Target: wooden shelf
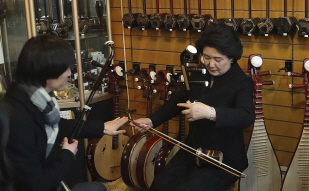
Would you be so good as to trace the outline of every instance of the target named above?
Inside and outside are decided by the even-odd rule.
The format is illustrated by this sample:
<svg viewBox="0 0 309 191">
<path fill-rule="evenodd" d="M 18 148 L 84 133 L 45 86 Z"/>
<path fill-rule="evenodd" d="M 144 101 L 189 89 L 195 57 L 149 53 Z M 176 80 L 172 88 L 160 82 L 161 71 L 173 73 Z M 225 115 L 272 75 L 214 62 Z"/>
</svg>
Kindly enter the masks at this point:
<svg viewBox="0 0 309 191">
<path fill-rule="evenodd" d="M 58 100 L 59 106 L 62 110 L 62 108 L 67 108 L 80 107 L 80 102 L 78 101 L 76 102 L 73 97 L 72 99 L 60 100 Z M 114 96 L 113 94 L 105 93 L 103 94 L 95 94 L 91 102 L 91 104 L 95 103 L 108 99 L 112 98 Z M 88 99 L 89 94 L 85 93 L 85 98 Z"/>
</svg>

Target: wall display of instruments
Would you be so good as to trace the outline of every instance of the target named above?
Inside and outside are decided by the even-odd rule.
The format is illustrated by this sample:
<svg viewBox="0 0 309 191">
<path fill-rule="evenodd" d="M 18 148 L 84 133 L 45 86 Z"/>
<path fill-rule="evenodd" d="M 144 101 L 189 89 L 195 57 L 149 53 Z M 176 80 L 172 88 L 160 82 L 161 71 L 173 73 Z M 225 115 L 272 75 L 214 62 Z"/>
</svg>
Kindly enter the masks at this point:
<svg viewBox="0 0 309 191">
<path fill-rule="evenodd" d="M 68 37 L 69 33 L 73 28 L 72 11 L 72 5 L 71 1 L 63 0 L 58 0 L 54 1 L 50 0 L 35 0 L 34 3 L 35 7 L 36 23 L 36 29 L 38 34 L 42 34 L 49 33 L 57 35 L 64 38 Z M 81 36 L 89 33 L 103 32 L 106 31 L 106 22 L 104 14 L 106 8 L 105 3 L 101 0 L 97 0 L 94 2 L 94 6 L 84 6 L 83 11 L 82 8 L 84 2 L 78 0 L 78 25 Z M 91 12 L 96 12 L 97 17 L 92 16 Z"/>
<path fill-rule="evenodd" d="M 171 74 L 166 72 L 165 76 L 160 77 L 160 70 L 158 73 L 157 81 L 161 86 L 160 95 L 160 99 L 165 100 L 163 99 L 168 100 L 170 96 L 174 94 L 176 92 L 182 87 L 183 83 L 182 79 L 182 74 L 178 73 Z M 164 141 L 157 155 L 155 162 L 154 173 L 155 175 L 161 171 L 168 163 L 178 151 L 179 147 L 174 145 L 167 141 Z M 185 115 L 181 114 L 179 117 L 179 131 L 176 139 L 184 144 L 184 140 L 186 136 L 185 131 Z M 162 125 L 162 132 L 167 135 L 168 133 L 168 121 Z M 169 90 L 168 86 L 172 86 L 175 90 Z M 167 91 L 162 91 L 164 89 Z"/>
<path fill-rule="evenodd" d="M 89 142 L 86 153 L 87 164 L 88 168 L 92 174 L 98 178 L 110 181 L 115 180 L 121 177 L 120 162 L 124 146 L 129 138 L 128 136 L 122 134 L 118 135 L 110 136 L 104 134 L 103 137 L 99 139 L 93 139 Z M 113 100 L 113 119 L 120 117 L 120 108 L 119 103 L 120 87 L 117 81 L 123 79 L 123 70 L 119 64 L 114 64 L 109 67 L 108 75 L 109 81 L 109 93 L 114 95 Z"/>
<path fill-rule="evenodd" d="M 127 186 L 142 189 L 142 186 L 138 183 L 141 182 L 140 177 L 144 176 L 143 172 L 138 172 L 137 169 L 138 158 L 140 154 L 141 149 L 146 141 L 154 136 L 150 134 L 139 131 L 131 136 L 124 147 L 124 149 L 121 158 L 121 172 L 123 181 Z M 152 86 L 155 80 L 155 73 L 152 69 L 146 68 L 142 68 L 139 73 L 139 76 L 134 80 L 137 82 L 142 82 L 142 86 L 138 86 L 137 88 L 143 91 L 143 96 L 147 101 L 146 116 L 149 116 L 152 112 L 153 89 Z"/>
<path fill-rule="evenodd" d="M 137 26 L 141 30 L 145 30 L 149 28 L 156 30 L 164 29 L 172 32 L 178 29 L 184 32 L 188 31 L 203 32 L 208 25 L 212 23 L 223 23 L 233 28 L 234 30 L 247 36 L 251 36 L 257 34 L 267 37 L 268 36 L 276 33 L 280 35 L 286 36 L 293 33 L 297 27 L 299 36 L 304 37 L 309 37 L 308 0 L 305 0 L 305 17 L 298 20 L 293 16 L 287 16 L 287 0 L 284 0 L 284 17 L 274 18 L 269 18 L 269 12 L 270 0 L 266 0 L 266 18 L 252 18 L 252 0 L 248 0 L 248 18 L 234 18 L 235 6 L 234 0 L 231 0 L 231 18 L 217 18 L 217 0 L 213 0 L 213 9 L 214 13 L 213 16 L 209 14 L 202 14 L 202 9 L 201 0 L 197 0 L 197 9 L 198 13 L 188 13 L 188 5 L 191 3 L 187 0 L 183 0 L 183 13 L 175 15 L 174 10 L 173 0 L 170 0 L 169 13 L 160 13 L 160 9 L 159 0 L 156 0 L 155 7 L 156 13 L 146 15 L 146 0 L 143 0 L 143 13 L 132 13 L 132 9 L 131 0 L 128 0 L 128 6 L 129 12 L 124 14 L 122 18 L 124 28 L 131 29 Z M 190 12 L 195 12 L 191 7 Z"/>
<path fill-rule="evenodd" d="M 226 25 L 230 26 L 235 30 L 233 31 L 238 31 L 239 27 L 242 22 L 242 19 L 240 18 L 234 18 L 234 4 L 235 6 L 234 0 L 231 0 L 231 18 L 223 19 L 221 19 L 221 22 L 225 23 Z"/>
<path fill-rule="evenodd" d="M 256 115 L 252 134 L 247 152 L 249 167 L 243 172 L 250 175 L 244 179 L 241 179 L 239 183 L 239 191 L 244 191 L 248 190 L 253 191 L 279 191 L 281 186 L 281 172 L 279 164 L 273 148 L 268 135 L 264 120 L 264 114 L 262 96 L 262 85 L 272 85 L 275 83 L 272 81 L 260 81 L 259 76 L 271 75 L 270 71 L 258 72 L 258 69 L 262 66 L 263 62 L 262 56 L 259 54 L 253 54 L 249 56 L 248 69 L 244 69 L 244 72 L 250 74 L 255 86 L 254 96 L 255 110 L 255 115 Z"/>
<path fill-rule="evenodd" d="M 150 18 L 151 28 L 156 29 L 154 30 L 158 30 L 164 27 L 164 23 L 163 21 L 164 19 L 167 14 L 168 13 L 160 13 L 160 9 L 159 0 L 156 0 L 156 13 L 152 14 L 151 14 Z"/>
<path fill-rule="evenodd" d="M 165 14 L 164 23 L 165 29 L 169 31 L 172 31 L 178 27 L 177 25 L 176 16 L 175 14 L 174 16 L 174 13 L 173 0 L 170 0 L 170 14 L 169 12 L 166 16 Z"/>
<path fill-rule="evenodd" d="M 123 22 L 123 27 L 129 29 L 133 28 L 137 26 L 137 16 L 141 13 L 132 13 L 132 9 L 131 0 L 128 0 L 128 7 L 129 11 L 128 13 L 124 13 L 122 20 Z"/>
<path fill-rule="evenodd" d="M 309 139 L 308 137 L 309 129 L 309 75 L 309 58 L 303 59 L 303 66 L 302 73 L 289 72 L 287 76 L 294 77 L 298 77 L 303 78 L 304 84 L 289 84 L 289 88 L 305 88 L 305 100 L 306 105 L 305 106 L 303 126 L 301 137 L 300 137 L 296 151 L 294 153 L 293 158 L 287 169 L 283 182 L 282 186 L 281 191 L 302 190 L 306 191 L 309 190 L 309 168 L 308 170 L 309 162 Z"/>
<path fill-rule="evenodd" d="M 277 34 L 284 36 L 287 36 L 288 34 L 292 34 L 296 28 L 296 24 L 297 20 L 294 16 L 287 16 L 287 0 L 284 0 L 284 17 L 274 18 L 274 25 L 275 25 L 277 30 Z"/>
<path fill-rule="evenodd" d="M 148 136 L 147 140 L 145 142 L 141 148 L 138 155 L 136 169 L 137 173 L 137 177 L 138 183 L 143 190 L 148 190 L 150 187 L 154 178 L 155 166 L 154 161 L 155 161 L 160 150 L 163 145 L 164 140 L 160 137 L 147 132 Z M 168 79 L 171 72 L 166 70 L 161 70 L 156 73 L 154 83 L 157 88 L 153 88 L 152 93 L 160 93 L 160 99 L 169 100 L 171 93 L 168 89 L 169 83 Z M 168 132 L 168 121 L 163 124 L 162 133 L 167 134 Z M 164 85 L 161 84 L 164 83 Z"/>
<path fill-rule="evenodd" d="M 150 28 L 150 15 L 146 14 L 146 0 L 143 0 L 143 13 L 138 14 L 137 19 L 138 29 L 142 30 L 146 30 L 146 29 Z"/>
<path fill-rule="evenodd" d="M 217 19 L 217 0 L 213 0 L 213 8 L 214 14 L 212 19 L 211 17 L 208 21 L 207 25 L 209 25 L 213 23 L 217 24 L 220 23 L 220 20 Z"/>
<path fill-rule="evenodd" d="M 271 18 L 269 18 L 269 9 L 270 3 L 269 1 L 271 0 L 266 0 L 266 18 L 261 18 L 260 21 L 257 25 L 259 29 L 259 34 L 262 36 L 269 36 L 271 34 L 275 33 L 275 29 L 276 29 L 274 25 L 274 20 Z"/>
<path fill-rule="evenodd" d="M 178 25 L 180 30 L 185 31 L 186 31 L 192 27 L 191 22 L 192 16 L 193 16 L 192 14 L 188 14 L 187 5 L 187 0 L 184 0 L 184 13 L 182 14 L 178 14 L 177 17 L 177 23 Z"/>
<path fill-rule="evenodd" d="M 302 18 L 297 21 L 296 26 L 298 30 L 298 35 L 302 37 L 306 37 L 306 39 L 309 35 L 309 25 L 308 8 L 308 0 L 305 0 L 305 18 Z"/>
<path fill-rule="evenodd" d="M 192 24 L 193 30 L 194 30 L 198 32 L 202 32 L 204 29 L 206 25 L 206 24 L 211 17 L 212 19 L 212 16 L 208 14 L 203 15 L 201 12 L 201 0 L 198 0 L 198 14 L 194 14 L 192 17 L 191 22 L 191 26 Z"/>
<path fill-rule="evenodd" d="M 260 19 L 258 18 L 252 18 L 252 4 L 251 0 L 249 0 L 248 3 L 248 11 L 249 15 L 248 18 L 243 19 L 243 20 L 240 25 L 241 30 L 243 34 L 249 36 L 253 36 L 251 35 L 257 32 L 257 24 L 259 23 Z"/>
</svg>

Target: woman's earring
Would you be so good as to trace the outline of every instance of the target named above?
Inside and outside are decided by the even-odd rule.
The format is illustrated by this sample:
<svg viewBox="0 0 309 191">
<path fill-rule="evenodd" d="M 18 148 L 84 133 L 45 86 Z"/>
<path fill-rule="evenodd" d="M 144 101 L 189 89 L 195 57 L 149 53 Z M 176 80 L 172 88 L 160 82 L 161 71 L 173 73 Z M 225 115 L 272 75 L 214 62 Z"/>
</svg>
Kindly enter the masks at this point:
<svg viewBox="0 0 309 191">
<path fill-rule="evenodd" d="M 204 64 L 204 59 L 202 55 L 200 58 L 201 63 Z"/>
</svg>

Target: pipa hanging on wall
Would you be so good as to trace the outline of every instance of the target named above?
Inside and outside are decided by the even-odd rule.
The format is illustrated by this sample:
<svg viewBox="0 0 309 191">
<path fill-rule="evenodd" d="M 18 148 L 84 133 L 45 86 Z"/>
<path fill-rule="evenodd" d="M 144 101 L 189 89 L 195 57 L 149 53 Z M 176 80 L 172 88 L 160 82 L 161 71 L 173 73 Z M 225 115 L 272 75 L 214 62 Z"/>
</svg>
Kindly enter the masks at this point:
<svg viewBox="0 0 309 191">
<path fill-rule="evenodd" d="M 250 73 L 252 79 L 254 83 L 255 89 L 254 95 L 255 111 L 256 116 L 252 133 L 251 138 L 247 152 L 249 167 L 243 172 L 248 174 L 248 178 L 240 179 L 239 186 L 239 191 L 279 191 L 281 186 L 281 173 L 279 164 L 273 148 L 268 135 L 264 120 L 264 115 L 262 97 L 262 85 L 272 85 L 275 83 L 272 81 L 260 81 L 259 77 L 261 76 L 270 75 L 270 71 L 260 72 L 258 74 L 257 70 L 262 66 L 263 61 L 261 55 L 257 54 L 254 54 L 249 56 L 248 70 L 244 70 L 245 72 Z"/>
<path fill-rule="evenodd" d="M 288 75 L 292 77 L 300 77 L 304 79 L 304 84 L 289 84 L 289 88 L 305 88 L 305 104 L 304 119 L 302 133 L 298 143 L 297 149 L 294 153 L 291 163 L 290 163 L 284 178 L 282 187 L 282 191 L 309 191 L 309 135 L 308 137 L 309 131 L 309 58 L 303 59 L 303 65 L 302 74 L 297 73 L 293 72 L 289 72 Z"/>
</svg>

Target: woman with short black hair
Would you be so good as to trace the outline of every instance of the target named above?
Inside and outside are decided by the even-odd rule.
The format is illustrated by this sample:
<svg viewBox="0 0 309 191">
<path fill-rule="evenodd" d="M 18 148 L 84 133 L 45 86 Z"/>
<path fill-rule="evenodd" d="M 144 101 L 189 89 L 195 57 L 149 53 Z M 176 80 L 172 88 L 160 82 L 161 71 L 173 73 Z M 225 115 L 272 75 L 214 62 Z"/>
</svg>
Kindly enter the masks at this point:
<svg viewBox="0 0 309 191">
<path fill-rule="evenodd" d="M 48 35 L 39 35 L 28 40 L 21 51 L 16 68 L 16 82 L 13 82 L 7 90 L 4 100 L 10 107 L 10 133 L 7 148 L 7 155 L 14 165 L 16 172 L 14 179 L 16 182 L 16 190 L 43 191 L 52 191 L 56 189 L 61 181 L 71 173 L 77 151 L 78 140 L 74 140 L 70 144 L 67 138 L 72 131 L 76 122 L 72 120 L 61 119 L 59 109 L 58 103 L 54 96 L 53 91 L 59 91 L 63 90 L 71 73 L 70 67 L 75 61 L 74 51 L 71 45 L 66 41 L 56 36 Z M 103 134 L 114 135 L 125 133 L 124 130 L 117 129 L 129 120 L 125 117 L 109 121 L 104 123 L 100 121 L 85 121 L 84 125 L 79 135 L 82 138 L 101 138 Z M 95 183 L 89 191 L 100 190 L 105 191 L 104 185 Z M 56 139 L 62 141 L 61 148 L 55 144 Z M 81 184 L 84 188 L 89 186 Z"/>
<path fill-rule="evenodd" d="M 191 79 L 197 81 L 209 81 L 209 87 L 198 84 L 192 84 L 190 88 L 194 103 L 188 101 L 187 91 L 184 87 L 148 118 L 142 118 L 135 120 L 135 122 L 150 127 L 156 127 L 179 114 L 184 114 L 190 123 L 189 132 L 185 140 L 185 144 L 195 149 L 221 151 L 223 154 L 223 163 L 241 172 L 245 170 L 248 165 L 243 136 L 243 129 L 248 127 L 253 123 L 255 118 L 253 98 L 253 93 L 254 87 L 252 79 L 244 73 L 237 63 L 241 56 L 242 52 L 242 47 L 241 42 L 232 28 L 226 25 L 221 24 L 215 25 L 207 26 L 200 39 L 196 41 L 196 46 L 200 55 L 200 59 L 207 71 L 206 75 L 202 74 L 195 74 L 190 76 Z M 165 167 L 155 177 L 150 188 L 150 191 L 225 191 L 229 189 L 238 178 L 237 176 L 206 162 L 206 164 L 196 162 L 196 157 L 192 154 L 184 150 L 180 149 Z M 129 125 L 135 126 L 134 122 Z"/>
<path fill-rule="evenodd" d="M 46 87 L 46 80 L 51 79 L 56 79 L 68 69 L 75 64 L 75 55 L 73 47 L 66 41 L 60 40 L 58 36 L 48 35 L 40 35 L 36 37 L 29 39 L 24 46 L 18 58 L 16 69 L 16 76 L 15 81 L 18 83 L 32 85 L 39 87 Z"/>
</svg>

